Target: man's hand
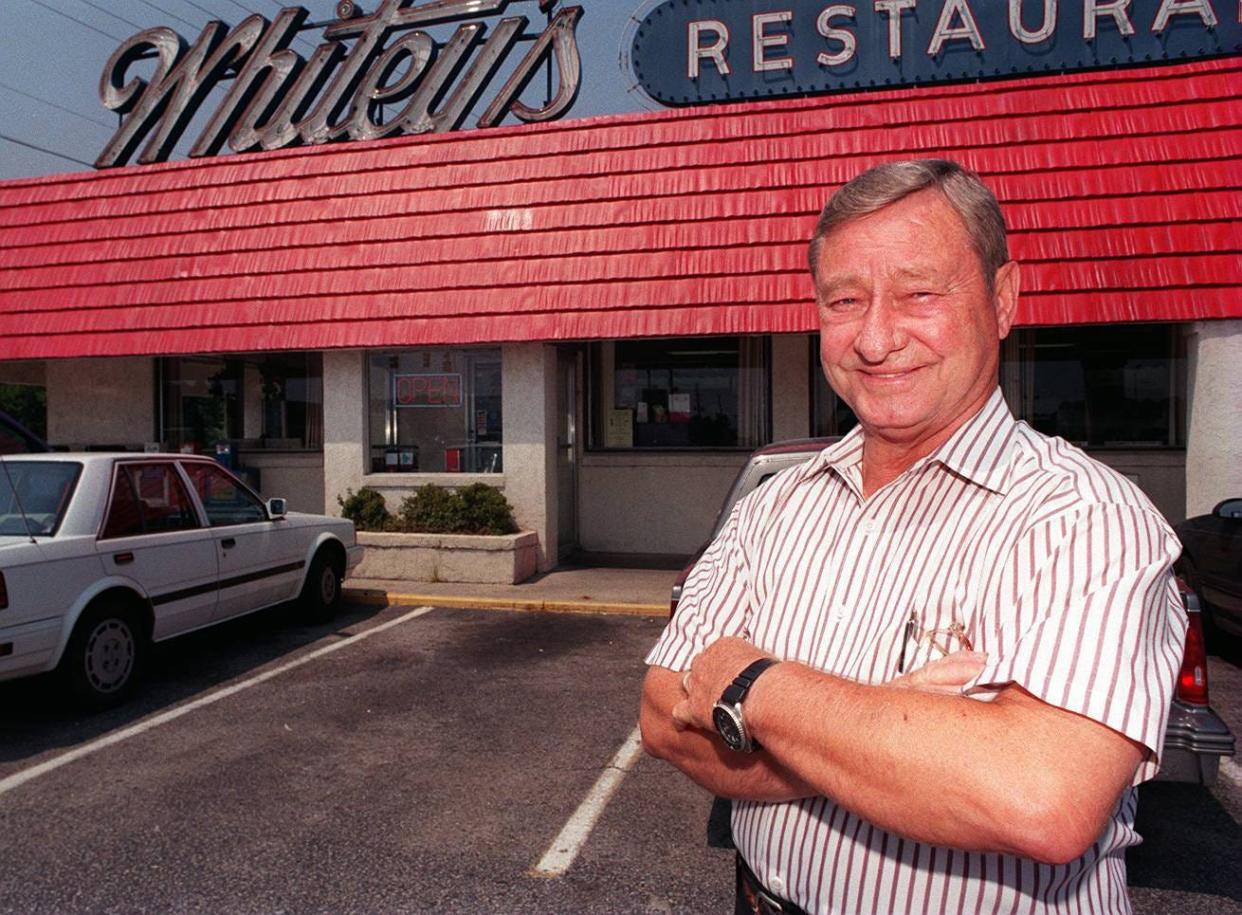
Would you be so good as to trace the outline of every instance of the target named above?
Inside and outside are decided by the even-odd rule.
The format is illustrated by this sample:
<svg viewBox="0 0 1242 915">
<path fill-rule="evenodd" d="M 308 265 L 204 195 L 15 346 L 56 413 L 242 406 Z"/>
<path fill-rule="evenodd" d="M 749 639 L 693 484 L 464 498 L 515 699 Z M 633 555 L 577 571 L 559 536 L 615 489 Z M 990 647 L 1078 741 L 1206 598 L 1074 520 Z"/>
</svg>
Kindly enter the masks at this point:
<svg viewBox="0 0 1242 915">
<path fill-rule="evenodd" d="M 714 642 L 692 660 L 690 670 L 682 676 L 682 687 L 687 697 L 673 707 L 672 714 L 674 725 L 679 728 L 694 727 L 711 732 L 715 729 L 712 715 L 713 707 L 732 680 L 752 662 L 767 655 L 752 644 L 742 639 L 730 637 Z"/>
<path fill-rule="evenodd" d="M 981 673 L 986 664 L 987 653 L 970 651 L 959 651 L 938 659 L 891 681 L 890 686 L 954 695 L 958 695 L 965 684 Z"/>
</svg>

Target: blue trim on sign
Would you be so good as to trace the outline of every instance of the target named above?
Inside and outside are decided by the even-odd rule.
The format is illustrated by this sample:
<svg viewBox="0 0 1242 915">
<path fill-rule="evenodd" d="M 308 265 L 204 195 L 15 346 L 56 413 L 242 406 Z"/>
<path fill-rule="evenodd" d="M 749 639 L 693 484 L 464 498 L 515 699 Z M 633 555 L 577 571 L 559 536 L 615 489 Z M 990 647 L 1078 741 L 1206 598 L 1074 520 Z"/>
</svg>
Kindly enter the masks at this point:
<svg viewBox="0 0 1242 915">
<path fill-rule="evenodd" d="M 1242 51 L 1242 27 L 1232 3 L 1210 5 L 1218 21 L 1209 28 L 1198 13 L 1183 11 L 1169 17 L 1161 33 L 1152 32 L 1162 0 L 1133 0 L 1124 14 L 1124 27 L 1134 31 L 1124 35 L 1121 23 L 1109 12 L 1097 15 L 1094 39 L 1084 39 L 1084 3 L 1060 0 L 1054 27 L 1045 39 L 1027 44 L 1011 31 L 1008 0 L 965 0 L 940 24 L 946 0 L 921 0 L 911 9 L 899 10 L 900 24 L 895 36 L 891 29 L 896 19 L 867 0 L 845 4 L 792 2 L 788 0 L 668 0 L 650 9 L 634 31 L 630 59 L 638 84 L 657 102 L 670 106 L 884 88 L 1169 63 L 1236 55 Z M 721 23 L 729 35 L 718 53 L 730 72 L 722 73 L 713 54 L 699 57 L 697 78 L 691 78 L 690 23 L 700 22 L 697 47 L 709 48 L 724 40 L 721 29 L 706 23 Z M 1040 31 L 1046 6 L 1043 0 L 1021 1 L 1021 28 L 1029 38 Z M 755 70 L 756 16 L 788 12 L 790 18 L 759 21 L 764 58 L 779 68 Z M 834 15 L 824 25 L 848 33 L 852 38 L 826 38 L 820 33 L 819 18 L 831 6 L 854 8 L 854 16 Z M 854 43 L 853 53 L 841 63 L 827 67 L 818 60 L 820 54 L 845 56 L 849 40 Z M 928 54 L 935 41 L 938 53 Z"/>
</svg>

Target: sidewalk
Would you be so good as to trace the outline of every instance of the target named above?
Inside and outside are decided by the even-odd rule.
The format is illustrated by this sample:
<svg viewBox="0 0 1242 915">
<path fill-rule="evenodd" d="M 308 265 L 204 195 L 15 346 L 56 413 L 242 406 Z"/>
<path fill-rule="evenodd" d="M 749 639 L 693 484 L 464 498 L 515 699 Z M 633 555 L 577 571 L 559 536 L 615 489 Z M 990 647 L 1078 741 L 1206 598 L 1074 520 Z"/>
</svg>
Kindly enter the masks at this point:
<svg viewBox="0 0 1242 915">
<path fill-rule="evenodd" d="M 551 571 L 516 585 L 398 581 L 349 578 L 344 583 L 344 599 L 352 602 L 568 612 L 610 613 L 662 617 L 668 614 L 671 587 L 679 572 L 667 570 L 609 568 L 568 568 Z"/>
</svg>

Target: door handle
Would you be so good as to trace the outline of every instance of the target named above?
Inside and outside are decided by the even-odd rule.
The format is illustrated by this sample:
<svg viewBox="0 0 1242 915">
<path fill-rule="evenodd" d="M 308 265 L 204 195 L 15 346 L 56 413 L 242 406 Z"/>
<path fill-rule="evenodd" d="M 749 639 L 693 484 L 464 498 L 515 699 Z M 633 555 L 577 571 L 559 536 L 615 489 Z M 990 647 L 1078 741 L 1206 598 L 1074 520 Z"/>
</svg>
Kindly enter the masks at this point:
<svg viewBox="0 0 1242 915">
<path fill-rule="evenodd" d="M 221 542 L 222 547 L 225 549 L 230 549 L 236 545 L 236 540 L 230 537 L 228 538 L 224 538 Z"/>
</svg>

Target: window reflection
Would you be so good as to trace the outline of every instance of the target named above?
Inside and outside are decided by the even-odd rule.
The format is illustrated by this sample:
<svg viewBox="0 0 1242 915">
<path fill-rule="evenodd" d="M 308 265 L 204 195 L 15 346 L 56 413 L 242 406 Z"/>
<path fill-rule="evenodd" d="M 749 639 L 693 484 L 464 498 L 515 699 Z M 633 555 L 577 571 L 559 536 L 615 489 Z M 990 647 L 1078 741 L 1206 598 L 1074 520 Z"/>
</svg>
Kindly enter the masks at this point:
<svg viewBox="0 0 1242 915">
<path fill-rule="evenodd" d="M 753 448 L 765 443 L 769 438 L 768 343 L 763 337 L 699 337 L 614 341 L 592 346 L 592 444 L 595 448 L 618 449 Z"/>
</svg>

